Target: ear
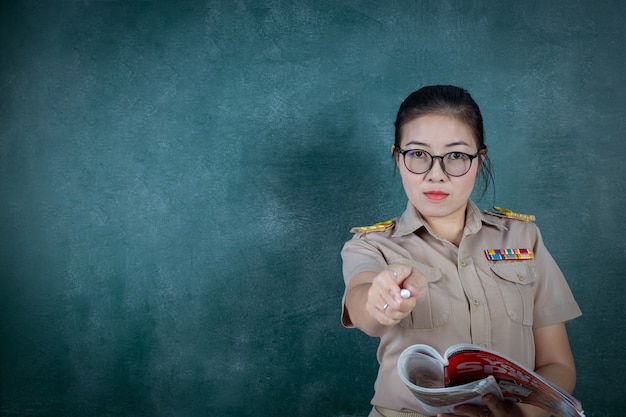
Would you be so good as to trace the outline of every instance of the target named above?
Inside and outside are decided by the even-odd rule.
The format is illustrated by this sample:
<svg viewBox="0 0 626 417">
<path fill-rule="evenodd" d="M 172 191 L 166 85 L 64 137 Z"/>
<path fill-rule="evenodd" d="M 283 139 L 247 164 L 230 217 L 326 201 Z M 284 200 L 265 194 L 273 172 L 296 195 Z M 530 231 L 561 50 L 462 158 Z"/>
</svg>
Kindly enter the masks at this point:
<svg viewBox="0 0 626 417">
<path fill-rule="evenodd" d="M 480 151 L 480 155 L 479 156 L 480 160 L 479 171 L 482 169 L 484 160 L 486 159 L 487 153 L 487 148 L 485 147 Z"/>
<path fill-rule="evenodd" d="M 394 146 L 396 145 L 392 145 L 391 150 L 393 159 L 395 164 L 394 171 L 399 170 L 402 174 L 404 167 L 404 159 L 400 152 L 401 148 Z"/>
<path fill-rule="evenodd" d="M 392 145 L 391 148 L 392 157 L 398 165 L 399 161 L 398 155 L 399 155 L 396 151 L 396 146 L 394 145 Z"/>
</svg>

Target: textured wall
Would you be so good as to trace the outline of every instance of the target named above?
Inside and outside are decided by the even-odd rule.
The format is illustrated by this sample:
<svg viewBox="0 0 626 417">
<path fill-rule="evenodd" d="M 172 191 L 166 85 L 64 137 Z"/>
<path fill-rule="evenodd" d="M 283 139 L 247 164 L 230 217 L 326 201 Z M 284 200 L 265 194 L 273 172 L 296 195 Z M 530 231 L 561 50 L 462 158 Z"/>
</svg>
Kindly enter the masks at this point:
<svg viewBox="0 0 626 417">
<path fill-rule="evenodd" d="M 579 372 L 577 392 L 589 416 L 621 416 L 626 405 L 620 375 L 626 373 L 623 300 L 626 267 L 625 168 L 625 3 L 618 1 L 479 1 L 241 1 L 188 2 L 118 1 L 2 2 L 0 10 L 0 311 L 2 318 L 2 416 L 253 416 L 366 416 L 376 370 L 375 339 L 341 328 L 339 320 L 343 288 L 339 252 L 351 226 L 370 224 L 399 215 L 406 201 L 390 157 L 395 111 L 405 95 L 425 84 L 450 83 L 467 87 L 483 109 L 490 155 L 495 165 L 497 191 L 477 202 L 484 209 L 496 204 L 536 215 L 547 244 L 566 275 L 585 315 L 568 325 Z"/>
</svg>

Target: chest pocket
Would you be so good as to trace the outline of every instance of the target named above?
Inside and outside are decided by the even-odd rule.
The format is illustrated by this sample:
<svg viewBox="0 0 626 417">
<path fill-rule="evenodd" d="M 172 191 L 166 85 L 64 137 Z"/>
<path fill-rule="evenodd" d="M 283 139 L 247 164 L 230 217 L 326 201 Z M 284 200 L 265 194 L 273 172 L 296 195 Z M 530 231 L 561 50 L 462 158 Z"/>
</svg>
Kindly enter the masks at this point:
<svg viewBox="0 0 626 417">
<path fill-rule="evenodd" d="M 447 289 L 443 286 L 442 273 L 440 269 L 427 266 L 421 263 L 405 259 L 393 261 L 408 265 L 412 267 L 423 274 L 428 284 L 428 290 L 423 300 L 420 301 L 409 315 L 400 321 L 399 325 L 406 328 L 423 329 L 430 329 L 441 326 L 447 322 L 450 316 L 450 302 Z"/>
<path fill-rule="evenodd" d="M 492 263 L 490 267 L 500 290 L 507 313 L 511 320 L 526 326 L 532 326 L 533 322 L 534 294 L 534 289 L 537 279 L 537 274 L 534 261 L 530 260 L 528 261 L 505 261 Z"/>
</svg>

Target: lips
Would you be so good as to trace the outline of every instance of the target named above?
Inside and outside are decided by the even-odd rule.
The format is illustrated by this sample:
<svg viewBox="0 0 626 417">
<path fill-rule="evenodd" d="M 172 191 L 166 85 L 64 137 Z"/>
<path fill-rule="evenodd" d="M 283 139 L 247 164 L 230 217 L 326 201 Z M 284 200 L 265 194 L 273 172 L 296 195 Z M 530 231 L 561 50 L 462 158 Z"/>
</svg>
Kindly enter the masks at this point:
<svg viewBox="0 0 626 417">
<path fill-rule="evenodd" d="M 429 191 L 424 193 L 425 196 L 432 201 L 440 201 L 446 198 L 449 194 L 444 192 L 438 191 Z"/>
</svg>

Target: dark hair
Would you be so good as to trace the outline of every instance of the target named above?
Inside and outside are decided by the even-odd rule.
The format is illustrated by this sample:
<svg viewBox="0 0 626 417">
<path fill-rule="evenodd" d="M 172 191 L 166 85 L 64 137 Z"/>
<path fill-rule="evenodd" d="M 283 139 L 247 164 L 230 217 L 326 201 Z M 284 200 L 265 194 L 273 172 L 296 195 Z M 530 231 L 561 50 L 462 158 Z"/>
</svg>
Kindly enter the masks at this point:
<svg viewBox="0 0 626 417">
<path fill-rule="evenodd" d="M 487 147 L 485 143 L 483 121 L 479 107 L 468 92 L 462 88 L 449 85 L 436 85 L 434 86 L 425 86 L 409 95 L 400 105 L 395 122 L 395 137 L 393 158 L 397 158 L 401 147 L 403 128 L 407 123 L 421 116 L 435 114 L 453 117 L 467 125 L 472 132 L 479 151 L 484 150 L 484 157 L 479 159 L 481 173 L 484 185 L 481 197 L 485 194 L 489 186 L 493 181 L 491 163 L 487 154 Z"/>
</svg>

